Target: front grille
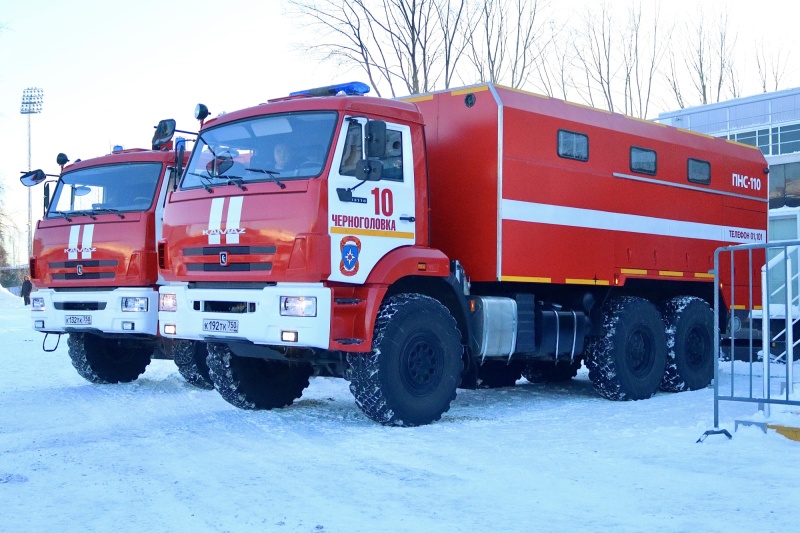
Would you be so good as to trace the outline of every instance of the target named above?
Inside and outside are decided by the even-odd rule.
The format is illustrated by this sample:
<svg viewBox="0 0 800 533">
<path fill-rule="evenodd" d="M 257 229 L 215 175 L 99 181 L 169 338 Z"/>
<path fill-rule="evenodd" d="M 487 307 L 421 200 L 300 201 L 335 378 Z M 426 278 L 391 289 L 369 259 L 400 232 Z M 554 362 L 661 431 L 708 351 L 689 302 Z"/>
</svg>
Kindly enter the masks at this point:
<svg viewBox="0 0 800 533">
<path fill-rule="evenodd" d="M 106 307 L 106 302 L 54 302 L 54 306 L 56 310 L 67 311 L 95 311 L 104 310 Z"/>
<path fill-rule="evenodd" d="M 113 279 L 116 275 L 112 272 L 92 272 L 90 273 L 86 273 L 79 275 L 76 273 L 54 274 L 52 275 L 52 279 L 57 280 L 76 280 L 99 279 Z"/>
<path fill-rule="evenodd" d="M 71 268 L 73 269 L 80 265 L 84 267 L 118 267 L 118 260 L 73 260 L 75 261 L 57 262 L 53 262 L 49 263 L 49 267 L 54 269 L 57 268 Z"/>
<path fill-rule="evenodd" d="M 228 271 L 268 271 L 272 269 L 272 265 L 271 261 L 266 263 L 229 263 L 226 267 L 217 263 L 210 263 L 188 264 L 186 269 L 189 271 L 215 272 Z"/>
<path fill-rule="evenodd" d="M 182 251 L 184 256 L 212 256 L 217 255 L 221 252 L 226 252 L 231 255 L 270 255 L 276 253 L 276 246 L 240 246 L 219 246 L 196 248 L 186 248 Z"/>
<path fill-rule="evenodd" d="M 196 311 L 219 313 L 233 313 L 242 314 L 250 312 L 255 312 L 256 308 L 256 304 L 253 302 L 241 302 L 219 301 L 195 301 L 192 308 Z"/>
</svg>

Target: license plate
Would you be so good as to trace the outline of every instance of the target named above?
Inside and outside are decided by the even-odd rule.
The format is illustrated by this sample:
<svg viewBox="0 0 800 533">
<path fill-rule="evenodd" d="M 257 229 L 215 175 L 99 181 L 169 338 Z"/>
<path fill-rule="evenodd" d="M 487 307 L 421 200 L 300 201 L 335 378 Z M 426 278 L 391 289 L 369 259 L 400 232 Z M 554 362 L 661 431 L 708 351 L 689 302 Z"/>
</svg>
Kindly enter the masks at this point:
<svg viewBox="0 0 800 533">
<path fill-rule="evenodd" d="M 69 315 L 65 317 L 65 325 L 91 325 L 92 321 L 91 320 L 92 317 L 89 315 Z"/>
<path fill-rule="evenodd" d="M 203 319 L 203 330 L 208 332 L 231 333 L 238 333 L 238 320 L 233 320 Z"/>
</svg>

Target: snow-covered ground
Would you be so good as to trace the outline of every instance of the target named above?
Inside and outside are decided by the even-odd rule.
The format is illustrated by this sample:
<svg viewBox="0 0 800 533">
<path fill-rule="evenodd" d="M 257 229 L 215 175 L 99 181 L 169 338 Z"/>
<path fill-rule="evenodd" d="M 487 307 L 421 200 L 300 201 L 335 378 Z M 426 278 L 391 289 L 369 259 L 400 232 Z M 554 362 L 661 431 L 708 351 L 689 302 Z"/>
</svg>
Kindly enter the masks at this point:
<svg viewBox="0 0 800 533">
<path fill-rule="evenodd" d="M 64 341 L 53 354 L 41 351 L 42 337 L 30 329 L 29 312 L 16 297 L 0 291 L 0 531 L 278 531 L 293 532 L 586 531 L 645 532 L 668 531 L 794 531 L 800 521 L 800 444 L 754 427 L 739 427 L 732 440 L 715 435 L 696 445 L 697 438 L 713 425 L 713 389 L 677 394 L 660 393 L 647 402 L 611 402 L 597 397 L 584 371 L 567 385 L 534 385 L 522 380 L 511 389 L 462 391 L 439 423 L 417 428 L 387 428 L 371 422 L 358 410 L 343 379 L 315 378 L 301 399 L 287 409 L 251 413 L 231 407 L 216 392 L 196 390 L 184 382 L 170 361 L 154 361 L 143 376 L 132 384 L 96 386 L 84 381 L 71 366 Z M 723 403 L 721 425 L 733 432 L 733 419 L 753 416 L 755 405 Z"/>
</svg>

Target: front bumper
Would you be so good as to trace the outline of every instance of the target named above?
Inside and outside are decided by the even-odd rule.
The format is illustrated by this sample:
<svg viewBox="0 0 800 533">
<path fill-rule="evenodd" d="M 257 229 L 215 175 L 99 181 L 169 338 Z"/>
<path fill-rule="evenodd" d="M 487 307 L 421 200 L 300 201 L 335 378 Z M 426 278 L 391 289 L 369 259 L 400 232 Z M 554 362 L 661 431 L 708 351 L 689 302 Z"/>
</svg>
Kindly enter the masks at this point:
<svg viewBox="0 0 800 533">
<path fill-rule="evenodd" d="M 256 289 L 237 288 L 233 289 L 191 288 L 186 285 L 167 285 L 160 288 L 160 294 L 173 294 L 177 303 L 175 311 L 159 311 L 159 330 L 164 337 L 209 341 L 247 341 L 255 344 L 272 346 L 307 347 L 328 349 L 330 340 L 331 304 L 331 290 L 320 283 L 278 283 L 277 285 Z M 317 299 L 316 316 L 294 317 L 280 315 L 280 300 L 281 296 L 313 297 Z M 212 329 L 210 325 L 227 324 L 235 321 L 235 331 L 224 331 Z M 287 334 L 295 333 L 296 340 L 288 343 L 285 339 Z M 173 327 L 176 332 L 167 334 Z"/>
<path fill-rule="evenodd" d="M 45 333 L 65 333 L 83 331 L 97 331 L 110 334 L 120 334 L 157 335 L 158 329 L 158 292 L 153 287 L 128 287 L 94 291 L 73 291 L 42 289 L 31 294 L 31 298 L 43 298 L 45 307 L 41 310 L 31 309 L 32 326 L 36 330 Z M 125 297 L 147 298 L 147 311 L 122 311 L 122 300 Z"/>
</svg>

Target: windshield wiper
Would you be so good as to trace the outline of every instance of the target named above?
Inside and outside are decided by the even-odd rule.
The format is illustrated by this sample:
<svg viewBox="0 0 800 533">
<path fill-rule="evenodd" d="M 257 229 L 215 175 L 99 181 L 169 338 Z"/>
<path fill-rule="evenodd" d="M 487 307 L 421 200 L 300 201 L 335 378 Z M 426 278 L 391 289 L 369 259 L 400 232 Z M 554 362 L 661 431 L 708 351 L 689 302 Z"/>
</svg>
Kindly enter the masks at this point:
<svg viewBox="0 0 800 533">
<path fill-rule="evenodd" d="M 211 181 L 212 177 L 215 178 L 219 178 L 219 176 L 205 176 L 199 173 L 194 172 L 190 171 L 187 171 L 187 173 L 192 175 L 197 176 L 209 182 Z M 201 186 L 209 193 L 213 193 L 213 189 L 210 186 L 203 182 L 201 182 Z"/>
<path fill-rule="evenodd" d="M 90 217 L 92 220 L 96 220 L 98 218 L 89 211 L 83 210 L 73 210 L 68 213 L 73 214 L 77 214 Z"/>
<path fill-rule="evenodd" d="M 68 215 L 68 213 L 67 212 L 59 211 L 52 211 L 49 213 L 61 216 L 69 222 L 73 221 L 72 220 Z"/>
<path fill-rule="evenodd" d="M 246 168 L 247 171 L 258 172 L 267 175 L 269 179 L 277 184 L 281 189 L 285 189 L 286 185 L 280 181 L 277 177 L 280 173 L 272 170 L 259 169 L 255 168 Z"/>
<path fill-rule="evenodd" d="M 227 185 L 235 185 L 243 191 L 245 191 L 248 189 L 243 185 L 244 181 L 243 177 L 235 176 L 224 176 L 227 180 Z"/>
<path fill-rule="evenodd" d="M 94 210 L 94 212 L 99 213 L 109 213 L 117 215 L 119 218 L 123 219 L 125 218 L 123 214 L 118 209 L 108 208 L 98 208 Z"/>
</svg>

